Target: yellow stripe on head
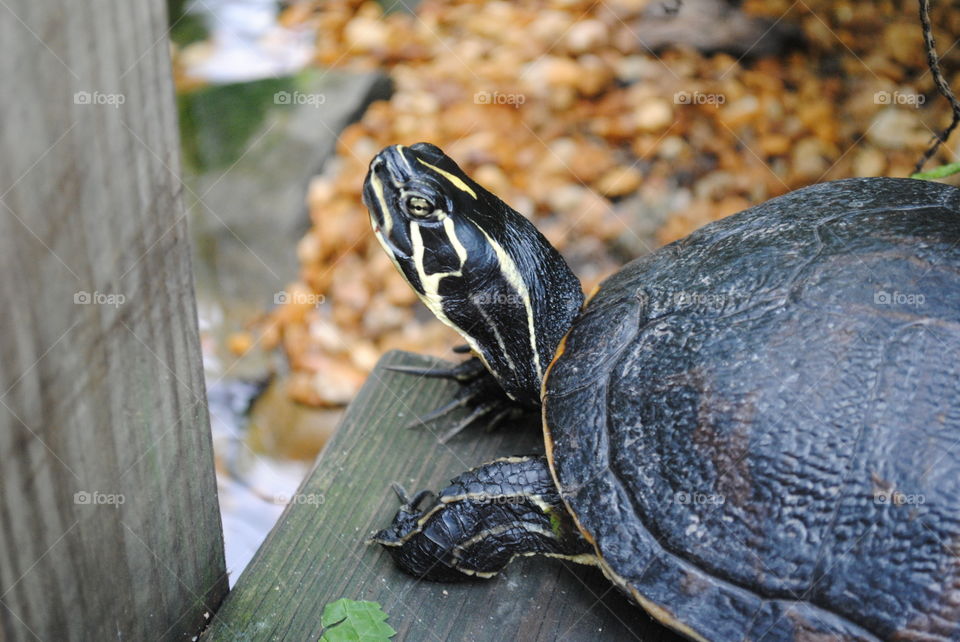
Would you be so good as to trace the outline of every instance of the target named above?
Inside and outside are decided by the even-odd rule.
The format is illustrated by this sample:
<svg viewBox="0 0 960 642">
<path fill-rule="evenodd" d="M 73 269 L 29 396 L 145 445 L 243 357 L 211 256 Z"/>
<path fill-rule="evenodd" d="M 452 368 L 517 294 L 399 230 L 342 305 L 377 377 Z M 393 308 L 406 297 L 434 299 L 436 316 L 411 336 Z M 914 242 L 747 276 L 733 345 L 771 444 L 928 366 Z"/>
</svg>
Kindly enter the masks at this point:
<svg viewBox="0 0 960 642">
<path fill-rule="evenodd" d="M 445 170 L 430 164 L 419 158 L 416 158 L 420 163 L 445 177 L 456 187 L 469 194 L 476 200 L 477 196 L 474 190 L 467 185 L 461 178 Z"/>
<path fill-rule="evenodd" d="M 377 200 L 380 207 L 380 212 L 383 219 L 383 225 L 387 238 L 392 234 L 393 224 L 392 212 L 388 205 L 385 197 L 382 183 L 379 178 L 371 174 L 369 180 Z M 394 259 L 393 254 L 385 244 L 384 247 L 389 255 Z M 373 219 L 372 209 L 371 211 L 371 219 Z"/>
</svg>

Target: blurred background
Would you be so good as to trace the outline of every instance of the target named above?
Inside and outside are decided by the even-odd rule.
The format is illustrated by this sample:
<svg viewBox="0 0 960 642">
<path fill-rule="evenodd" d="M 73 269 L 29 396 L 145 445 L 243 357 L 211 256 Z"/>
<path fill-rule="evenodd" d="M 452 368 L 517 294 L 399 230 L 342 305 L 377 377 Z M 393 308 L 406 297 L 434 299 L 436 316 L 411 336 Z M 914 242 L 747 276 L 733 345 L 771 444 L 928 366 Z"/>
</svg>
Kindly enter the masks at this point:
<svg viewBox="0 0 960 642">
<path fill-rule="evenodd" d="M 359 194 L 368 161 L 383 145 L 429 141 L 440 146 L 474 178 L 533 220 L 566 257 L 588 290 L 624 263 L 711 221 L 810 183 L 854 176 L 909 176 L 933 135 L 949 122 L 949 106 L 935 91 L 927 65 L 915 3 L 820 0 L 604 0 L 362 2 L 354 0 L 169 0 L 184 168 L 228 568 L 235 579 L 276 520 L 378 358 L 389 349 L 404 349 L 450 358 L 459 338 L 424 309 L 375 242 Z M 960 14 L 947 3 L 934 3 L 933 24 L 947 82 L 960 88 Z M 944 146 L 926 167 L 956 162 L 956 144 Z"/>
</svg>

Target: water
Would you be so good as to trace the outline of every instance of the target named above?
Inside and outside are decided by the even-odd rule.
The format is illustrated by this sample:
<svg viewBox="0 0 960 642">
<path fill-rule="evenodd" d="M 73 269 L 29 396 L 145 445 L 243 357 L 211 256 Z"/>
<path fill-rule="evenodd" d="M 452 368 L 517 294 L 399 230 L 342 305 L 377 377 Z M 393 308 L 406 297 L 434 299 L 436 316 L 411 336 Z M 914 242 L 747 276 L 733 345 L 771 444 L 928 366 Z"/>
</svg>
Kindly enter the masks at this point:
<svg viewBox="0 0 960 642">
<path fill-rule="evenodd" d="M 185 51 L 182 58 L 189 76 L 215 84 L 242 82 L 289 75 L 305 67 L 311 60 L 314 49 L 314 32 L 309 29 L 289 29 L 278 24 L 279 6 L 275 0 L 196 0 L 188 5 L 188 13 L 202 16 L 210 33 L 209 41 L 192 45 Z"/>
<path fill-rule="evenodd" d="M 226 565 L 232 586 L 275 524 L 310 468 L 307 462 L 274 458 L 255 451 L 251 448 L 246 437 L 247 411 L 252 400 L 263 389 L 259 384 L 234 380 L 224 380 L 211 385 L 208 394 L 217 471 L 218 489 L 225 548 Z"/>
</svg>

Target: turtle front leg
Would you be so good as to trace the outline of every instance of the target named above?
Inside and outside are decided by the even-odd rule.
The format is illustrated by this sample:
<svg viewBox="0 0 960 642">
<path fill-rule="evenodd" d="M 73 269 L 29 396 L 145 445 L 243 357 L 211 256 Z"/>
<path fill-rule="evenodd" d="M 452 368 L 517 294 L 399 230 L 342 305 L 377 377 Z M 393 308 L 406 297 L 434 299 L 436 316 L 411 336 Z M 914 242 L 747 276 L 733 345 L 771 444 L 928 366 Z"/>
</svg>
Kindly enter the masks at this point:
<svg viewBox="0 0 960 642">
<path fill-rule="evenodd" d="M 518 418 L 533 409 L 517 402 L 508 397 L 493 375 L 488 371 L 479 358 L 473 357 L 455 366 L 448 368 L 435 368 L 412 366 L 388 366 L 388 370 L 426 377 L 443 378 L 458 382 L 461 387 L 451 401 L 435 409 L 423 417 L 418 417 L 405 427 L 410 428 L 418 428 L 444 417 L 460 408 L 466 407 L 471 411 L 440 435 L 439 442 L 444 443 L 465 429 L 475 424 L 484 424 L 488 430 L 493 430 L 506 420 Z M 464 352 L 461 348 L 456 352 Z"/>
<path fill-rule="evenodd" d="M 582 537 L 562 502 L 551 477 L 546 458 L 541 455 L 498 459 L 459 475 L 424 509 L 417 508 L 430 493 L 423 490 L 410 499 L 402 488 L 394 487 L 403 503 L 389 528 L 379 531 L 369 540 L 385 547 L 402 570 L 416 577 L 436 581 L 455 581 L 493 577 L 516 556 L 538 554 L 568 559 L 579 563 L 596 564 L 593 547 Z"/>
</svg>

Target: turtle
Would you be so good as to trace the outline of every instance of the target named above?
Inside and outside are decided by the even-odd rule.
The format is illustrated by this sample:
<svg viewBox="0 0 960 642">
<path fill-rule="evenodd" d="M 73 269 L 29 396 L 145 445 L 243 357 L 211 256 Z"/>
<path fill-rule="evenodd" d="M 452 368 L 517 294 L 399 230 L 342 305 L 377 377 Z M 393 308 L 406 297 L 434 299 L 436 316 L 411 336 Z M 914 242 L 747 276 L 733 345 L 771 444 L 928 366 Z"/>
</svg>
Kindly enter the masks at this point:
<svg viewBox="0 0 960 642">
<path fill-rule="evenodd" d="M 907 178 L 854 178 L 807 186 L 710 224 L 625 265 L 586 297 L 568 264 L 529 220 L 476 182 L 436 145 L 419 143 L 386 147 L 372 161 L 362 189 L 375 235 L 402 275 L 439 319 L 459 332 L 507 399 L 541 411 L 545 455 L 505 456 L 457 476 L 440 493 L 398 491 L 402 504 L 390 525 L 372 536 L 404 572 L 427 580 L 454 581 L 494 577 L 517 555 L 545 555 L 597 566 L 611 582 L 662 624 L 693 640 L 960 640 L 960 189 Z"/>
</svg>

